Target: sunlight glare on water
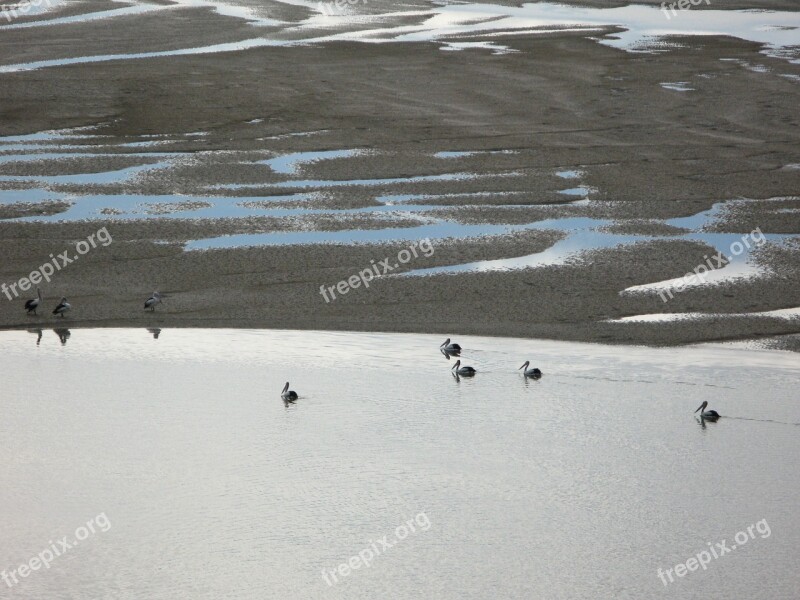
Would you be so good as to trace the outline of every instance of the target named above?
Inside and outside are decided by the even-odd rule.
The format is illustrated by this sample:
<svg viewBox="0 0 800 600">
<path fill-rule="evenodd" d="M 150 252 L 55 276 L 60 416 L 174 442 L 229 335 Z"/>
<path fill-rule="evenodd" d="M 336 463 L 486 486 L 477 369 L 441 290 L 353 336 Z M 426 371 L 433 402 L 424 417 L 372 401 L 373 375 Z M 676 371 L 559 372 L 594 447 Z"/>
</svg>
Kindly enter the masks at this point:
<svg viewBox="0 0 800 600">
<path fill-rule="evenodd" d="M 794 551 L 800 539 L 795 511 L 799 485 L 793 459 L 800 452 L 797 354 L 712 346 L 660 349 L 467 336 L 453 337 L 464 349 L 461 361 L 479 370 L 474 378 L 456 381 L 438 347 L 446 336 L 284 331 L 74 329 L 67 335 L 49 330 L 0 333 L 4 367 L 4 408 L 0 431 L 5 457 L 0 468 L 0 569 L 14 568 L 101 512 L 112 524 L 54 561 L 49 570 L 32 572 L 13 589 L 19 598 L 244 598 L 548 598 L 747 597 L 752 589 L 768 590 L 770 598 L 794 598 L 797 584 Z M 773 535 L 750 543 L 665 588 L 656 574 L 760 520 L 767 519 Z M 331 587 L 321 577 L 386 534 L 396 544 Z M 431 526 L 398 541 L 395 528 L 423 512 Z M 692 412 L 704 399 L 724 416 L 716 423 L 699 423 Z M 545 372 L 541 381 L 526 380 L 517 368 L 527 359 Z M 279 394 L 286 380 L 301 398 L 286 407 Z"/>
</svg>

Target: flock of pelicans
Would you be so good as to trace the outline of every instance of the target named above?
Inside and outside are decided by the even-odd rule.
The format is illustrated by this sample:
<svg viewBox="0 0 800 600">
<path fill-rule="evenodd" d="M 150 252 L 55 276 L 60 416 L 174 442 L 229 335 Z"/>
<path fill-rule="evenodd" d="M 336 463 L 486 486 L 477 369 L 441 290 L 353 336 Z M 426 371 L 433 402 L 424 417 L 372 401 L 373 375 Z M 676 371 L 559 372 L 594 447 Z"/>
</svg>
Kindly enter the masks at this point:
<svg viewBox="0 0 800 600">
<path fill-rule="evenodd" d="M 460 345 L 452 342 L 448 337 L 439 349 L 449 360 L 450 356 L 459 358 L 451 369 L 456 380 L 460 377 L 473 377 L 477 372 L 475 368 L 461 364 L 460 355 L 462 349 Z M 714 410 L 706 410 L 709 402 L 705 401 L 694 412 L 700 412 L 699 418 L 714 422 L 721 416 Z M 42 301 L 42 291 L 37 287 L 37 297 L 26 301 L 25 306 L 26 312 L 35 314 Z M 533 379 L 538 379 L 542 377 L 542 371 L 538 368 L 530 368 L 530 361 L 526 361 L 519 369 L 523 371 L 524 376 Z M 295 391 L 289 389 L 289 382 L 286 383 L 281 393 L 281 398 L 287 403 L 294 403 L 299 397 Z M 155 305 L 162 303 L 162 295 L 155 291 L 144 303 L 144 309 L 155 310 Z M 72 308 L 65 297 L 63 297 L 53 311 L 53 314 L 62 316 Z"/>
<path fill-rule="evenodd" d="M 479 372 L 472 367 L 466 365 L 462 366 L 460 357 L 451 368 L 453 375 L 457 380 L 459 377 L 471 377 Z M 451 356 L 457 357 L 461 356 L 461 346 L 450 342 L 450 338 L 447 338 L 441 346 L 439 346 L 439 351 L 446 356 L 449 360 Z M 700 420 L 715 422 L 721 416 L 716 410 L 706 410 L 708 407 L 708 402 L 704 401 L 694 412 L 700 412 Z M 522 370 L 523 375 L 532 379 L 541 379 L 542 373 L 539 369 L 535 368 L 531 369 L 531 361 L 526 360 L 518 370 Z M 290 389 L 288 380 L 281 391 L 281 397 L 286 405 L 294 403 L 299 397 L 295 391 Z"/>
<path fill-rule="evenodd" d="M 43 301 L 41 289 L 37 287 L 37 297 L 26 301 L 25 306 L 27 313 L 37 315 L 37 310 Z M 64 317 L 65 313 L 71 310 L 72 306 L 68 302 L 66 297 L 62 297 L 60 301 L 52 312 L 54 315 Z M 155 310 L 155 305 L 162 302 L 162 296 L 155 290 L 152 295 L 145 301 L 144 308 L 153 311 Z"/>
<path fill-rule="evenodd" d="M 459 357 L 462 349 L 460 345 L 456 343 L 451 343 L 451 339 L 447 338 L 444 343 L 440 344 L 439 350 L 449 359 L 451 357 Z M 470 366 L 463 365 L 462 367 L 460 357 L 451 369 L 456 380 L 461 376 L 466 377 L 471 377 L 478 373 L 476 369 Z M 694 412 L 700 412 L 700 416 L 701 422 L 704 421 L 716 422 L 721 416 L 714 410 L 706 410 L 708 402 L 704 401 Z M 530 361 L 526 361 L 518 370 L 523 370 L 524 377 L 539 380 L 542 376 L 542 371 L 538 368 L 530 368 Z M 287 381 L 281 393 L 281 397 L 286 405 L 293 403 L 299 398 L 298 394 L 294 391 L 289 389 L 290 383 Z"/>
<path fill-rule="evenodd" d="M 459 357 L 462 350 L 461 346 L 456 343 L 451 343 L 451 339 L 448 338 L 440 345 L 439 350 L 449 359 L 451 357 Z M 473 377 L 477 372 L 475 368 L 465 365 L 462 367 L 460 357 L 451 369 L 455 378 L 464 377 Z M 540 369 L 536 368 L 529 368 L 531 361 L 527 361 L 517 370 L 523 370 L 523 373 L 526 378 L 539 379 L 543 376 Z M 298 394 L 294 391 L 289 389 L 290 383 L 287 381 L 281 393 L 281 397 L 286 404 L 292 403 L 299 398 Z"/>
</svg>

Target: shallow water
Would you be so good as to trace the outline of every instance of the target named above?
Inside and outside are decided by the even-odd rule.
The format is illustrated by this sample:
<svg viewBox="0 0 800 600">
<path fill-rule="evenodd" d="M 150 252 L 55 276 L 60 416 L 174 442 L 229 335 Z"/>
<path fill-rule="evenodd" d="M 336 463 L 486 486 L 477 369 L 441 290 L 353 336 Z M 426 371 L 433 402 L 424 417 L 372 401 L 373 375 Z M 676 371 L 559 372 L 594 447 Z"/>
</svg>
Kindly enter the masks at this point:
<svg viewBox="0 0 800 600">
<path fill-rule="evenodd" d="M 674 82 L 670 83 L 667 82 L 659 84 L 664 88 L 672 91 L 683 92 L 693 91 L 696 90 L 687 83 L 689 82 Z"/>
<path fill-rule="evenodd" d="M 340 158 L 348 158 L 365 154 L 365 151 L 357 149 L 344 149 L 342 150 L 335 150 L 293 153 L 262 161 L 259 163 L 268 165 L 271 169 L 277 173 L 292 175 L 297 174 L 299 168 L 305 164 Z"/>
<path fill-rule="evenodd" d="M 505 35 L 524 33 L 534 35 L 558 30 L 583 31 L 590 32 L 613 26 L 621 27 L 623 31 L 598 38 L 601 43 L 629 51 L 664 49 L 663 38 L 670 36 L 730 36 L 767 45 L 772 49 L 796 45 L 799 41 L 796 28 L 800 26 L 800 16 L 797 12 L 725 10 L 708 9 L 679 11 L 678 16 L 672 16 L 659 7 L 635 5 L 611 8 L 590 8 L 544 2 L 537 2 L 514 6 L 475 3 L 447 4 L 433 8 L 433 15 L 422 24 L 351 31 L 313 40 L 345 39 L 368 42 L 436 41 L 448 36 L 482 36 L 497 39 Z M 502 46 L 491 46 L 496 50 L 504 50 Z"/>
<path fill-rule="evenodd" d="M 45 26 L 51 26 L 71 24 L 105 19 L 109 19 L 137 15 L 150 12 L 164 8 L 154 4 L 138 3 L 132 5 L 113 9 L 92 12 L 65 17 L 48 18 L 41 20 L 14 22 L 3 26 L 0 31 L 7 29 L 24 29 Z M 115 0 L 113 1 L 116 3 L 122 3 Z M 41 14 L 46 17 L 46 12 Z"/>
<path fill-rule="evenodd" d="M 703 231 L 703 227 L 718 217 L 722 209 L 721 204 L 710 211 L 706 211 L 690 217 L 668 220 L 668 225 L 680 223 L 695 230 L 689 233 L 666 236 L 617 234 L 604 231 L 614 221 L 584 217 L 572 217 L 542 220 L 522 226 L 508 226 L 508 232 L 524 229 L 552 230 L 565 233 L 565 237 L 543 251 L 523 256 L 479 261 L 412 270 L 396 276 L 401 277 L 535 268 L 559 265 L 586 258 L 590 252 L 658 240 L 680 240 L 701 242 L 710 246 L 721 254 L 722 265 L 718 264 L 713 253 L 705 255 L 702 264 L 707 268 L 701 280 L 687 280 L 683 277 L 644 284 L 626 288 L 622 293 L 655 293 L 668 288 L 719 284 L 735 280 L 760 277 L 768 275 L 768 270 L 754 262 L 753 253 L 765 244 L 780 244 L 797 237 L 792 235 L 774 234 L 762 234 L 753 238 L 739 234 L 716 233 Z M 748 239 L 747 244 L 741 243 L 744 238 Z"/>
<path fill-rule="evenodd" d="M 50 570 L 33 571 L 9 592 L 15 597 L 59 599 L 290 598 L 587 598 L 795 598 L 798 582 L 795 553 L 800 537 L 796 503 L 800 485 L 792 459 L 800 450 L 800 409 L 796 395 L 800 365 L 795 354 L 715 346 L 658 349 L 459 336 L 464 362 L 478 368 L 477 377 L 455 381 L 437 348 L 445 336 L 235 330 L 47 330 L 0 332 L 4 371 L 4 407 L 0 430 L 5 459 L 0 466 L 0 569 L 13 569 L 103 512 L 111 525 L 53 560 Z M 725 539 L 730 548 L 735 534 L 764 519 L 771 530 L 665 587 L 657 574 Z M 331 587 L 322 576 L 385 535 L 394 545 Z M 692 412 L 704 399 L 724 417 L 715 423 L 698 423 Z M 397 527 L 422 514 L 430 526 L 397 540 Z M 545 372 L 540 381 L 525 380 L 516 368 L 528 358 Z M 288 379 L 301 398 L 285 407 L 278 394 Z"/>
<path fill-rule="evenodd" d="M 516 51 L 495 41 L 509 35 L 527 34 L 532 36 L 561 31 L 573 31 L 599 34 L 596 41 L 626 51 L 668 51 L 670 46 L 665 41 L 671 36 L 728 36 L 764 44 L 766 53 L 782 58 L 797 59 L 788 49 L 798 45 L 799 13 L 787 11 L 755 11 L 704 9 L 679 11 L 675 16 L 661 7 L 632 5 L 613 8 L 587 8 L 544 2 L 510 6 L 477 3 L 451 4 L 434 3 L 420 10 L 364 15 L 352 7 L 340 14 L 325 14 L 326 3 L 303 1 L 291 2 L 310 9 L 312 15 L 298 23 L 286 23 L 263 17 L 250 6 L 199 0 L 181 0 L 168 4 L 137 3 L 123 8 L 93 12 L 62 18 L 37 20 L 4 26 L 8 28 L 60 25 L 190 7 L 210 7 L 220 15 L 239 18 L 251 25 L 274 29 L 262 35 L 234 42 L 159 51 L 93 56 L 76 56 L 0 66 L 0 73 L 56 67 L 65 65 L 122 60 L 135 60 L 195 54 L 230 52 L 265 46 L 284 46 L 345 40 L 369 43 L 431 42 L 440 44 L 443 51 L 490 51 L 497 55 Z M 420 23 L 410 25 L 405 22 L 410 16 L 425 17 Z M 607 36 L 603 31 L 616 26 L 622 30 Z M 456 40 L 452 37 L 471 38 L 475 41 Z"/>
<path fill-rule="evenodd" d="M 198 250 L 252 246 L 335 243 L 349 244 L 358 243 L 380 243 L 396 241 L 411 241 L 442 238 L 459 239 L 492 235 L 500 235 L 535 227 L 531 224 L 522 226 L 516 225 L 463 224 L 447 221 L 439 221 L 414 227 L 390 227 L 382 229 L 360 229 L 329 231 L 293 231 L 266 233 L 228 235 L 191 241 L 184 246 L 188 250 Z"/>
<path fill-rule="evenodd" d="M 763 311 L 743 313 L 701 313 L 697 312 L 683 313 L 655 313 L 635 315 L 628 316 L 616 319 L 610 319 L 606 322 L 620 323 L 649 322 L 659 323 L 681 321 L 695 321 L 703 319 L 717 319 L 744 317 L 753 318 L 753 317 L 774 318 L 778 318 L 792 320 L 800 318 L 800 307 L 794 307 L 767 311 Z"/>
<path fill-rule="evenodd" d="M 709 209 L 690 216 L 663 220 L 664 224 L 691 230 L 668 236 L 615 234 L 603 230 L 613 221 L 569 216 L 542 220 L 539 212 L 531 215 L 539 221 L 514 225 L 461 223 L 451 220 L 448 207 L 408 202 L 447 198 L 484 196 L 509 197 L 503 208 L 524 210 L 525 206 L 510 203 L 525 191 L 491 191 L 492 179 L 525 176 L 521 171 L 476 171 L 464 169 L 440 174 L 352 179 L 310 179 L 306 170 L 323 160 L 350 160 L 357 171 L 365 155 L 381 151 L 352 148 L 320 150 L 278 154 L 265 147 L 262 152 L 271 158 L 253 160 L 252 152 L 239 156 L 233 151 L 223 158 L 235 164 L 256 164 L 284 179 L 258 183 L 227 183 L 207 186 L 207 195 L 151 195 L 102 193 L 110 185 L 134 185 L 147 178 L 163 176 L 165 170 L 188 165 L 185 152 L 119 153 L 119 148 L 176 141 L 202 136 L 204 132 L 187 133 L 174 139 L 141 139 L 108 145 L 89 128 L 0 138 L 0 164 L 18 161 L 27 163 L 87 155 L 51 152 L 56 147 L 89 145 L 98 157 L 122 156 L 149 157 L 153 163 L 106 171 L 60 175 L 0 175 L 0 181 L 37 187 L 25 190 L 0 190 L 0 204 L 61 200 L 70 206 L 57 214 L 22 216 L 13 220 L 51 222 L 100 219 L 134 220 L 152 218 L 183 219 L 208 219 L 257 217 L 292 218 L 374 216 L 385 217 L 385 227 L 366 230 L 350 229 L 335 231 L 295 231 L 296 223 L 288 231 L 217 236 L 188 240 L 184 248 L 194 250 L 270 245 L 330 243 L 375 243 L 426 239 L 460 239 L 506 234 L 529 229 L 548 229 L 566 233 L 565 238 L 546 250 L 529 255 L 449 265 L 410 271 L 405 276 L 516 269 L 560 265 L 585 257 L 588 252 L 655 240 L 686 240 L 706 243 L 729 259 L 723 268 L 707 271 L 702 280 L 668 279 L 631 287 L 622 292 L 657 294 L 668 288 L 715 284 L 768 275 L 768 271 L 754 260 L 751 246 L 734 255 L 730 250 L 743 236 L 706 231 L 729 211 L 755 200 L 740 198 L 716 203 Z M 368 193 L 374 189 L 374 205 L 349 209 L 312 208 L 328 191 L 352 187 Z M 598 189 L 580 184 L 587 172 L 577 169 L 554 169 L 553 174 L 573 186 L 556 191 L 564 196 L 577 198 L 570 205 L 589 205 Z M 481 179 L 487 182 L 484 192 L 403 193 L 404 187 L 422 183 L 431 185 Z M 470 158 L 474 154 L 505 154 L 517 152 L 509 149 L 485 151 L 439 151 L 422 157 L 432 163 Z M 279 195 L 242 197 L 223 195 L 243 189 Z M 57 193 L 69 185 L 82 185 L 98 193 Z M 418 219 L 419 226 L 399 227 L 393 217 Z M 782 243 L 797 236 L 769 235 L 762 238 L 770 243 Z M 291 208 L 269 206 L 281 202 L 292 202 Z M 720 267 L 709 256 L 705 264 Z"/>
<path fill-rule="evenodd" d="M 319 189 L 345 187 L 372 187 L 399 184 L 445 181 L 456 181 L 488 177 L 507 176 L 514 176 L 516 173 L 498 174 L 485 174 L 466 172 L 457 172 L 432 175 L 422 175 L 407 177 L 361 179 L 313 180 L 290 180 L 273 183 L 235 184 L 222 184 L 214 187 L 217 189 L 245 189 L 278 188 L 314 188 Z"/>
<path fill-rule="evenodd" d="M 12 175 L 0 175 L 0 182 L 9 181 L 22 182 L 27 181 L 40 182 L 45 185 L 71 184 L 76 185 L 106 185 L 122 183 L 146 172 L 168 168 L 170 163 L 165 161 L 150 164 L 133 166 L 109 171 L 63 175 L 26 175 L 22 176 Z"/>
</svg>

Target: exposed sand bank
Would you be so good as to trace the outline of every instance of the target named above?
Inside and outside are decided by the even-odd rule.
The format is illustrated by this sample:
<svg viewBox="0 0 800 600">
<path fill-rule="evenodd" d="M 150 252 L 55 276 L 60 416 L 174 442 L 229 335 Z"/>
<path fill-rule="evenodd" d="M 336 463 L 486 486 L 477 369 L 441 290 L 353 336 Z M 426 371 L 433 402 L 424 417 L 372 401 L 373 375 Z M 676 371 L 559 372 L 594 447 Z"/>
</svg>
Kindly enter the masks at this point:
<svg viewBox="0 0 800 600">
<path fill-rule="evenodd" d="M 13 282 L 104 225 L 115 239 L 58 272 L 46 289 L 49 310 L 65 294 L 75 308 L 63 321 L 70 326 L 228 326 L 470 333 L 658 345 L 800 333 L 800 319 L 738 317 L 694 323 L 608 323 L 608 319 L 659 312 L 749 313 L 800 306 L 798 245 L 768 244 L 757 256 L 763 276 L 688 289 L 664 304 L 657 294 L 619 294 L 626 288 L 683 276 L 715 251 L 700 240 L 664 239 L 687 230 L 664 221 L 708 211 L 716 203 L 741 197 L 764 200 L 726 210 L 708 229 L 721 233 L 800 234 L 798 206 L 800 127 L 798 112 L 800 65 L 760 53 L 759 45 L 730 38 L 680 38 L 668 53 L 630 53 L 596 43 L 586 31 L 504 36 L 501 42 L 518 52 L 500 55 L 482 49 L 443 53 L 434 43 L 371 44 L 347 42 L 81 64 L 0 74 L 0 122 L 4 136 L 72 127 L 94 127 L 78 147 L 67 139 L 52 151 L 75 154 L 75 160 L 0 163 L 0 188 L 21 190 L 18 204 L 0 205 L 0 218 L 53 214 L 69 208 L 70 196 L 90 193 L 142 195 L 142 220 L 113 221 L 113 206 L 90 222 L 49 223 L 0 221 L 0 282 Z M 579 217 L 608 220 L 603 232 L 660 238 L 621 248 L 601 248 L 563 264 L 525 270 L 407 278 L 387 277 L 326 304 L 319 291 L 408 246 L 403 243 L 320 245 L 183 251 L 182 242 L 232 234 L 414 227 L 430 217 L 466 224 L 523 224 L 545 219 Z M 252 36 L 255 27 L 208 9 L 184 8 L 105 21 L 0 31 L 2 65 L 77 56 L 152 51 L 239 41 Z M 565 235 L 546 229 L 437 243 L 433 257 L 414 259 L 412 269 L 521 256 L 545 251 Z M 201 195 L 229 196 L 247 208 L 311 208 L 335 211 L 381 206 L 380 196 L 416 194 L 404 203 L 444 208 L 415 214 L 305 214 L 236 218 L 144 219 L 149 215 L 208 208 Z M 329 188 L 312 198 L 294 199 L 307 188 L 257 162 L 283 153 L 360 148 L 365 155 L 299 165 L 297 181 L 361 180 L 362 184 Z M 95 173 L 155 162 L 158 152 L 169 152 L 170 166 L 98 185 L 75 180 L 52 180 L 47 189 L 67 197 L 40 205 L 24 203 L 25 177 Z M 0 295 L 0 327 L 52 325 L 52 316 L 25 317 L 22 298 L 11 302 Z M 155 314 L 144 314 L 141 304 L 154 288 L 170 296 Z M 305 19 L 308 9 L 296 7 L 269 19 Z M 587 188 L 585 204 L 562 191 L 572 186 Z M 554 174 L 562 168 L 581 171 L 575 183 Z M 430 158 L 441 151 L 474 152 L 445 159 Z M 664 88 L 664 82 L 687 82 L 687 92 Z M 791 8 L 778 0 L 757 6 L 772 9 Z M 455 172 L 477 175 L 461 179 L 435 179 Z M 185 203 L 152 196 L 187 194 Z M 147 138 L 165 144 L 130 148 Z M 287 195 L 274 204 L 263 196 Z"/>
</svg>

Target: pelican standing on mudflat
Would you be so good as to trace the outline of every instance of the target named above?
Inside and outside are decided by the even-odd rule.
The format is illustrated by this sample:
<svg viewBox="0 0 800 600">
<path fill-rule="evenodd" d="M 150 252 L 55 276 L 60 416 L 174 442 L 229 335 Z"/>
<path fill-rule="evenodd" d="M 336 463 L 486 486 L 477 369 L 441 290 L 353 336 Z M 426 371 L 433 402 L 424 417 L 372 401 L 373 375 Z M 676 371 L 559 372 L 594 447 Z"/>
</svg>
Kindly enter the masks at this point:
<svg viewBox="0 0 800 600">
<path fill-rule="evenodd" d="M 67 301 L 66 297 L 62 297 L 59 303 L 53 311 L 53 315 L 59 315 L 63 318 L 65 313 L 71 309 L 71 305 Z"/>
<path fill-rule="evenodd" d="M 42 300 L 42 295 L 41 291 L 39 287 L 37 287 L 37 298 L 27 300 L 25 304 L 25 308 L 29 315 L 33 310 L 34 315 L 37 315 L 36 308 L 41 304 Z"/>
<path fill-rule="evenodd" d="M 456 374 L 464 376 L 473 376 L 477 371 L 473 367 L 469 366 L 461 366 L 460 358 L 453 366 L 450 370 L 454 370 Z"/>
<path fill-rule="evenodd" d="M 715 410 L 710 410 L 706 411 L 708 404 L 707 400 L 703 402 L 694 412 L 696 413 L 700 410 L 700 417 L 703 419 L 713 421 L 721 417 Z"/>
<path fill-rule="evenodd" d="M 526 361 L 519 369 L 524 369 L 524 375 L 531 378 L 538 379 L 542 376 L 542 372 L 537 368 L 528 369 L 529 365 L 530 365 L 530 361 Z"/>
<path fill-rule="evenodd" d="M 161 303 L 162 301 L 161 295 L 156 291 L 154 291 L 150 298 L 147 299 L 144 304 L 144 309 L 150 308 L 152 313 L 155 309 L 155 305 Z"/>
<path fill-rule="evenodd" d="M 287 381 L 282 391 L 281 396 L 284 400 L 288 400 L 293 401 L 298 399 L 298 394 L 294 391 L 288 389 L 290 384 Z"/>
</svg>

